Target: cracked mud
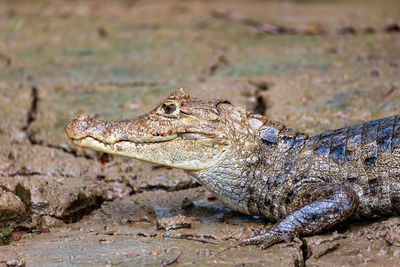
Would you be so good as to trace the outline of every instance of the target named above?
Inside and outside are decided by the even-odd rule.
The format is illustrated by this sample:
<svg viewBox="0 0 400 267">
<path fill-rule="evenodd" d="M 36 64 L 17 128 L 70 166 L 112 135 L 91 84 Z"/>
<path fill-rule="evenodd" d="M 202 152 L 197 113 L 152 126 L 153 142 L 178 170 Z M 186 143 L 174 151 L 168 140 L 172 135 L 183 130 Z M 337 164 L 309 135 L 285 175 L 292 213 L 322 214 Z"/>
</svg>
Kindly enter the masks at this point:
<svg viewBox="0 0 400 267">
<path fill-rule="evenodd" d="M 150 109 L 172 90 L 182 87 L 192 95 L 203 98 L 225 98 L 235 104 L 284 122 L 309 134 L 400 113 L 400 6 L 396 0 L 374 1 L 231 1 L 228 10 L 224 1 L 116 1 L 100 4 L 96 1 L 40 1 L 0 1 L 0 237 L 0 266 L 106 265 L 156 265 L 305 266 L 346 266 L 350 265 L 389 266 L 400 264 L 400 217 L 393 217 L 361 222 L 348 222 L 321 234 L 275 245 L 264 252 L 253 246 L 237 247 L 237 241 L 268 226 L 270 222 L 232 212 L 184 172 L 84 150 L 69 143 L 64 132 L 65 123 L 83 112 L 102 119 L 118 119 L 135 117 Z"/>
</svg>

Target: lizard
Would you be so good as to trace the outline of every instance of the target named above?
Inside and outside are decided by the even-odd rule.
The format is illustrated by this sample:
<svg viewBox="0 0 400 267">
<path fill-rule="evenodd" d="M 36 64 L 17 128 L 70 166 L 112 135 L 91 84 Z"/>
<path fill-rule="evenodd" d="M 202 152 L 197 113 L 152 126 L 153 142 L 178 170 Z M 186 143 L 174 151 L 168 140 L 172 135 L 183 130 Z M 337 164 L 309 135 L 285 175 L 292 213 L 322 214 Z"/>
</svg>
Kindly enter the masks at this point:
<svg viewBox="0 0 400 267">
<path fill-rule="evenodd" d="M 380 119 L 334 130 L 329 130 L 318 135 L 310 136 L 261 115 L 252 113 L 225 100 L 217 99 L 205 100 L 190 97 L 182 88 L 173 92 L 151 111 L 134 119 L 108 121 L 95 119 L 85 114 L 77 117 L 67 124 L 66 132 L 73 143 L 88 148 L 112 154 L 129 157 L 161 165 L 182 169 L 195 178 L 227 206 L 235 211 L 268 219 L 277 223 L 241 241 L 241 245 L 258 245 L 264 249 L 276 243 L 305 235 L 312 235 L 334 226 L 350 218 L 361 219 L 400 214 L 400 115 Z"/>
</svg>

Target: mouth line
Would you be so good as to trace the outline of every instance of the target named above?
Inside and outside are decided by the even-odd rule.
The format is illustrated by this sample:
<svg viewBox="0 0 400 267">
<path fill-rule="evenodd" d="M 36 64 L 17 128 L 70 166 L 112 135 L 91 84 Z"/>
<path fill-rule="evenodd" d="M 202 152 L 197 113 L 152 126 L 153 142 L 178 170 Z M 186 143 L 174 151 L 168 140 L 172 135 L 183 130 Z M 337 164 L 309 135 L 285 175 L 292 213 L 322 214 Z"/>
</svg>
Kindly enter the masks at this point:
<svg viewBox="0 0 400 267">
<path fill-rule="evenodd" d="M 81 141 L 87 139 L 92 139 L 96 141 L 105 145 L 116 145 L 120 143 L 124 143 L 126 142 L 136 144 L 142 144 L 144 145 L 149 144 L 165 143 L 173 140 L 179 138 L 186 140 L 201 140 L 208 139 L 212 138 L 212 136 L 207 134 L 193 133 L 181 133 L 177 134 L 171 135 L 167 137 L 156 137 L 149 139 L 140 139 L 136 140 L 122 139 L 115 142 L 106 142 L 89 135 L 84 137 L 78 138 L 72 138 L 71 136 L 71 140 L 76 144 L 80 144 Z"/>
<path fill-rule="evenodd" d="M 104 141 L 89 135 L 81 138 L 71 138 L 71 140 L 75 143 L 79 142 L 86 139 L 92 139 L 100 143 L 107 145 L 117 145 L 115 144 L 126 142 L 138 144 L 151 144 L 167 142 L 177 138 L 179 136 L 177 135 L 173 135 L 166 138 L 157 138 L 151 139 L 145 140 L 147 139 L 137 140 L 121 139 L 115 142 L 106 142 Z"/>
</svg>

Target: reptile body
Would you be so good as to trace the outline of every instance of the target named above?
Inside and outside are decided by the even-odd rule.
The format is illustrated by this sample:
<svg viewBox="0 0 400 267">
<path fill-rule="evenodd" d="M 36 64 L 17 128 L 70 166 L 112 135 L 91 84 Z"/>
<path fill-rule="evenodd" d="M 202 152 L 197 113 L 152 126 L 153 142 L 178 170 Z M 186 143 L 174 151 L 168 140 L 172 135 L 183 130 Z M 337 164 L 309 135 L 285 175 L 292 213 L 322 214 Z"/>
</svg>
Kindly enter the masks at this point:
<svg viewBox="0 0 400 267">
<path fill-rule="evenodd" d="M 242 244 L 259 244 L 265 248 L 275 243 L 301 235 L 307 235 L 317 233 L 351 217 L 358 219 L 400 214 L 400 115 L 330 131 L 311 137 L 258 114 L 252 114 L 223 100 L 203 100 L 190 97 L 181 89 L 171 94 L 152 111 L 133 120 L 113 121 L 102 121 L 93 119 L 86 115 L 81 115 L 69 123 L 66 128 L 67 134 L 76 144 L 101 151 L 183 169 L 194 177 L 218 198 L 233 210 L 252 215 L 256 215 L 278 222 L 262 233 L 242 241 Z"/>
</svg>

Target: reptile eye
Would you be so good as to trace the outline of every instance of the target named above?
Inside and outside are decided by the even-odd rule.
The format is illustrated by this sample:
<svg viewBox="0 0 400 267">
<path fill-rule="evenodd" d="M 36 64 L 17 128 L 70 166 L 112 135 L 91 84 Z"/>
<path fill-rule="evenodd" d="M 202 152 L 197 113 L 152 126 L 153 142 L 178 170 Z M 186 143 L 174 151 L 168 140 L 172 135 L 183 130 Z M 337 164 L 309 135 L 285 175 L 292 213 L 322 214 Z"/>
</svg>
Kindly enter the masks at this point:
<svg viewBox="0 0 400 267">
<path fill-rule="evenodd" d="M 162 108 L 166 115 L 167 114 L 172 114 L 176 109 L 176 105 L 174 104 L 164 104 L 162 107 Z"/>
</svg>

